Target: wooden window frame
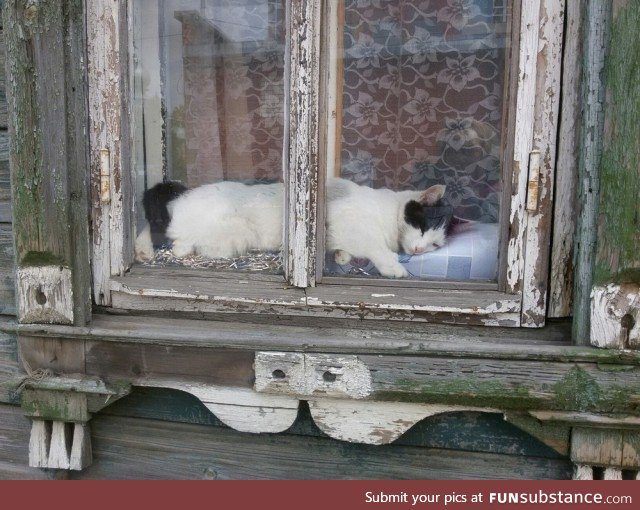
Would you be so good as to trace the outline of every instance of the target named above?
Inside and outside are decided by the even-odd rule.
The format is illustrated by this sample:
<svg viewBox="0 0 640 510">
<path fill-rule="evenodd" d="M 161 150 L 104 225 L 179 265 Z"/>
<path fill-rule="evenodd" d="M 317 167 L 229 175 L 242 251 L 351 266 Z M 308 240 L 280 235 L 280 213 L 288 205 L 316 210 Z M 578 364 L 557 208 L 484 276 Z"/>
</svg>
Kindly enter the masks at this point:
<svg viewBox="0 0 640 510">
<path fill-rule="evenodd" d="M 191 271 L 192 277 L 186 277 L 183 270 L 166 270 L 161 275 L 157 268 L 133 266 L 134 200 L 132 184 L 131 131 L 131 95 L 133 75 L 130 65 L 132 22 L 129 0 L 86 2 L 93 241 L 93 294 L 96 305 L 135 310 L 213 313 L 222 312 L 268 313 L 507 326 L 541 327 L 545 323 L 549 263 L 550 237 L 565 3 L 545 0 L 515 1 L 510 83 L 514 83 L 507 107 L 514 124 L 508 129 L 504 154 L 512 179 L 505 179 L 501 214 L 504 226 L 501 238 L 498 284 L 378 280 L 365 282 L 322 278 L 324 191 L 319 169 L 327 156 L 326 117 L 332 113 L 322 92 L 331 78 L 321 37 L 331 16 L 330 3 L 322 0 L 295 0 L 287 3 L 290 35 L 285 103 L 288 113 L 285 152 L 290 171 L 286 173 L 284 252 L 285 281 L 279 276 Z"/>
</svg>

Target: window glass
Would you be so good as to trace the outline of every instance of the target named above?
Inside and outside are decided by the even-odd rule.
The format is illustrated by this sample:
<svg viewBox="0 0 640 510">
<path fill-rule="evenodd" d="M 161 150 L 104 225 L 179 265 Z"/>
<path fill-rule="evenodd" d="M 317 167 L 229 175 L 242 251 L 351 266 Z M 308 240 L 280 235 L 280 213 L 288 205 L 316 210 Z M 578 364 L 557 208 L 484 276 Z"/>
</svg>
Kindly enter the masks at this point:
<svg viewBox="0 0 640 510">
<path fill-rule="evenodd" d="M 338 40 L 329 43 L 337 78 L 329 92 L 329 108 L 335 109 L 336 126 L 329 126 L 329 144 L 335 144 L 334 157 L 327 158 L 327 254 L 324 274 L 459 280 L 495 280 L 497 271 L 502 171 L 505 131 L 505 100 L 508 92 L 507 71 L 510 42 L 511 0 L 341 0 L 332 22 L 338 25 Z"/>
<path fill-rule="evenodd" d="M 134 164 L 136 188 L 137 222 L 136 257 L 148 263 L 170 263 L 191 266 L 281 272 L 284 105 L 285 0 L 137 0 L 133 2 L 134 48 L 132 59 Z M 156 251 L 149 251 L 148 236 Z"/>
</svg>

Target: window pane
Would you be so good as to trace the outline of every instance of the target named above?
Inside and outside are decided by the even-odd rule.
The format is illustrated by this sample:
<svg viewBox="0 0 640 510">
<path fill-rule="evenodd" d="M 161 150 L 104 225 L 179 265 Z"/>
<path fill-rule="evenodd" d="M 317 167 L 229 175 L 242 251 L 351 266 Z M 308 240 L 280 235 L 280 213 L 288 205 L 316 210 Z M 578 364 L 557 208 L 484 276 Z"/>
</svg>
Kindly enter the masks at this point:
<svg viewBox="0 0 640 510">
<path fill-rule="evenodd" d="M 156 250 L 152 262 L 230 269 L 260 270 L 281 272 L 283 139 L 284 115 L 285 6 L 283 0 L 136 0 L 133 4 L 134 28 L 133 76 L 134 156 L 138 232 L 144 234 L 149 223 Z M 137 253 L 144 240 L 139 237 L 136 244 Z"/>
<path fill-rule="evenodd" d="M 327 251 L 325 275 L 356 275 L 459 280 L 495 280 L 497 270 L 502 172 L 501 161 L 505 136 L 505 99 L 508 91 L 507 70 L 510 42 L 511 0 L 343 0 L 332 22 L 338 25 L 340 37 L 328 46 L 336 58 L 337 84 L 328 92 L 330 107 L 336 107 L 336 127 L 328 129 L 330 138 L 335 130 L 335 157 L 328 156 Z M 438 185 L 447 186 L 441 199 L 442 189 Z M 349 181 L 334 181 L 333 176 Z"/>
</svg>

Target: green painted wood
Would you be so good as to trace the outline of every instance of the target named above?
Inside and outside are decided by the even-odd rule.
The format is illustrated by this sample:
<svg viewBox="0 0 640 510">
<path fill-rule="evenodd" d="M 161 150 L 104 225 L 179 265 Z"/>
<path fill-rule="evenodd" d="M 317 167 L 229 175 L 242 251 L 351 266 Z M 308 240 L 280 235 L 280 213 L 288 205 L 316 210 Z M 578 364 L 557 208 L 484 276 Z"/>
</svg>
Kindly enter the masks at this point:
<svg viewBox="0 0 640 510">
<path fill-rule="evenodd" d="M 605 120 L 605 129 L 600 170 L 600 197 L 599 204 L 597 250 L 594 284 L 621 283 L 640 283 L 640 57 L 640 35 L 638 28 L 640 21 L 640 10 L 635 0 L 614 1 L 610 42 L 604 77 L 606 87 Z"/>
<path fill-rule="evenodd" d="M 87 123 L 85 33 L 82 0 L 71 0 L 63 2 L 32 2 L 24 0 L 12 0 L 4 3 L 3 22 L 7 60 L 7 92 L 9 113 L 10 159 L 13 194 L 15 246 L 18 265 L 22 267 L 36 265 L 62 265 L 72 268 L 75 324 L 84 324 L 90 316 L 90 282 L 88 233 L 87 168 Z"/>
</svg>

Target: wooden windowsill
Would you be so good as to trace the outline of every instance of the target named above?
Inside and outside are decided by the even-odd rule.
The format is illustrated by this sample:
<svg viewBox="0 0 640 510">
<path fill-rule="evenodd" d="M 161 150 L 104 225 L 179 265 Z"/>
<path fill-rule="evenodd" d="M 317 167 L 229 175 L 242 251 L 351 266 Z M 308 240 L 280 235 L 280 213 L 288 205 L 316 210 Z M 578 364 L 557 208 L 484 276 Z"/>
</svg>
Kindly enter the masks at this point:
<svg viewBox="0 0 640 510">
<path fill-rule="evenodd" d="M 214 272 L 203 270 L 135 266 L 124 277 L 112 277 L 111 284 L 112 307 L 131 310 L 211 314 L 220 313 L 248 313 L 340 318 L 427 322 L 490 326 L 516 327 L 520 326 L 521 296 L 492 290 L 395 287 L 352 284 L 348 285 L 320 285 L 313 288 L 301 289 L 288 286 L 278 275 Z"/>
</svg>

